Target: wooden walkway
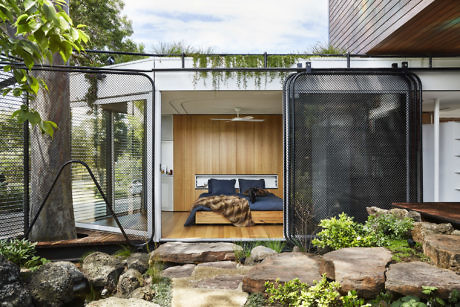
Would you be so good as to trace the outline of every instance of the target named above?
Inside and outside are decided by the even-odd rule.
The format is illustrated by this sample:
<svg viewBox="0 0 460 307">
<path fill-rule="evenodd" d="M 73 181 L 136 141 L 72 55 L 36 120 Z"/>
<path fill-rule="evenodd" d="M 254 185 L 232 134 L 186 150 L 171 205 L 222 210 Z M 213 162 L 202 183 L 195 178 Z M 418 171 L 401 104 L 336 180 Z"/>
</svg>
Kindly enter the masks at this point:
<svg viewBox="0 0 460 307">
<path fill-rule="evenodd" d="M 460 229 L 460 202 L 425 202 L 423 203 L 393 203 L 394 207 L 402 208 L 419 212 L 423 217 L 429 220 L 433 220 L 438 222 L 451 223 L 455 228 Z"/>
<path fill-rule="evenodd" d="M 81 228 L 77 228 L 77 234 L 85 236 L 75 239 L 69 240 L 65 240 L 46 242 L 38 242 L 37 245 L 38 248 L 44 248 L 67 247 L 84 246 L 107 245 L 122 245 L 127 243 L 125 239 L 122 234 L 118 233 L 114 233 L 103 231 L 85 229 Z"/>
</svg>

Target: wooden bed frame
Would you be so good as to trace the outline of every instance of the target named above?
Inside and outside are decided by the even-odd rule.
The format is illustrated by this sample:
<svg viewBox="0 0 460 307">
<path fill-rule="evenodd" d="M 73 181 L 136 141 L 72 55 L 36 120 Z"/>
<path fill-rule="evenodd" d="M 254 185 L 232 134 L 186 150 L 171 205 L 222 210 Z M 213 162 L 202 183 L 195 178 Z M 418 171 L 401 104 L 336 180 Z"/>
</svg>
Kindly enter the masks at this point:
<svg viewBox="0 0 460 307">
<path fill-rule="evenodd" d="M 283 211 L 251 211 L 252 217 L 255 224 L 283 224 Z M 196 211 L 195 222 L 197 224 L 232 224 L 229 220 L 220 214 L 215 212 L 209 211 Z"/>
</svg>

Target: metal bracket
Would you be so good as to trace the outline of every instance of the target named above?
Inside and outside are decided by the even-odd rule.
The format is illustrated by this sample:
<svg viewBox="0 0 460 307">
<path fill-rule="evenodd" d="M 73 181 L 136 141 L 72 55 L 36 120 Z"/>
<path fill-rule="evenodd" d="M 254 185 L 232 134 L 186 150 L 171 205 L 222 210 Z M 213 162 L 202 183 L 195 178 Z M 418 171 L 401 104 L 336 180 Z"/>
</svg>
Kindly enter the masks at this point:
<svg viewBox="0 0 460 307">
<path fill-rule="evenodd" d="M 408 69 L 408 63 L 409 62 L 405 61 L 403 62 L 402 63 L 402 68 L 404 69 Z"/>
<path fill-rule="evenodd" d="M 311 63 L 312 62 L 306 62 L 306 71 L 307 73 L 311 73 L 312 68 Z"/>
<path fill-rule="evenodd" d="M 398 69 L 398 63 L 392 63 L 392 69 Z"/>
</svg>

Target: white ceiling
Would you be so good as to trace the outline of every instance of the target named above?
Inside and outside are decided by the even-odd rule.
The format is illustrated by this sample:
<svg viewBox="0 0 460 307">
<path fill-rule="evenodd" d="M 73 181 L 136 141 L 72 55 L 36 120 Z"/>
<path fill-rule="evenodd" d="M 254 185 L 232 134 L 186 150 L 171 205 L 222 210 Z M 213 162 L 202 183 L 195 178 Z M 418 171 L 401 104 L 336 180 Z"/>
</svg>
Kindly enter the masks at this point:
<svg viewBox="0 0 460 307">
<path fill-rule="evenodd" d="M 251 91 L 247 90 L 231 91 L 207 91 L 194 90 L 190 91 L 162 91 L 162 114 L 235 114 L 234 109 L 237 107 L 241 109 L 241 114 L 282 114 L 282 91 Z M 440 117 L 460 117 L 460 91 L 423 91 L 423 111 L 428 112 L 433 111 L 434 102 L 436 98 L 439 98 L 441 103 Z"/>
<path fill-rule="evenodd" d="M 241 108 L 241 114 L 282 114 L 282 91 L 162 91 L 162 114 L 235 114 L 234 108 Z"/>
</svg>

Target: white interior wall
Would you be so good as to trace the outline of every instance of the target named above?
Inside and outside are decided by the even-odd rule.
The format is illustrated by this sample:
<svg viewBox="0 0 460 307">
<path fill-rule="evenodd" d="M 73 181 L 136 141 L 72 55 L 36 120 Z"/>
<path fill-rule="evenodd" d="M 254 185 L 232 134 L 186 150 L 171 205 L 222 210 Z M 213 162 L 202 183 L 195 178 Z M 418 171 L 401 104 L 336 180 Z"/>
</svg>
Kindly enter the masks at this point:
<svg viewBox="0 0 460 307">
<path fill-rule="evenodd" d="M 173 169 L 173 175 L 163 173 L 161 176 L 162 200 L 161 208 L 165 211 L 173 211 L 173 178 L 174 174 L 173 157 L 173 120 L 172 115 L 162 115 L 161 144 L 161 168 L 166 172 Z"/>
</svg>

